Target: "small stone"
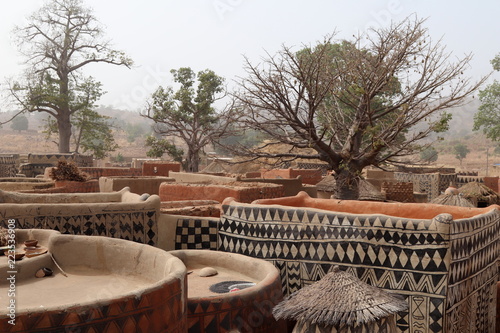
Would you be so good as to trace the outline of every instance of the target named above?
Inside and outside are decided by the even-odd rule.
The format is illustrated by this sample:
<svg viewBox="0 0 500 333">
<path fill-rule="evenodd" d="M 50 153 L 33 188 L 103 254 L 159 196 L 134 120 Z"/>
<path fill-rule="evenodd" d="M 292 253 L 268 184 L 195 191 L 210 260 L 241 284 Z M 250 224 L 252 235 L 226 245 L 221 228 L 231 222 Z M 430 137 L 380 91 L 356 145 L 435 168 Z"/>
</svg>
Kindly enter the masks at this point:
<svg viewBox="0 0 500 333">
<path fill-rule="evenodd" d="M 147 193 L 143 193 L 139 198 L 139 200 L 144 201 L 146 201 L 150 196 L 151 195 Z"/>
<path fill-rule="evenodd" d="M 43 269 L 40 269 L 36 272 L 35 277 L 40 278 L 45 277 L 45 271 L 44 273 Z"/>
<path fill-rule="evenodd" d="M 201 269 L 198 274 L 201 277 L 206 277 L 213 276 L 218 274 L 217 270 L 211 267 L 205 267 Z"/>
</svg>

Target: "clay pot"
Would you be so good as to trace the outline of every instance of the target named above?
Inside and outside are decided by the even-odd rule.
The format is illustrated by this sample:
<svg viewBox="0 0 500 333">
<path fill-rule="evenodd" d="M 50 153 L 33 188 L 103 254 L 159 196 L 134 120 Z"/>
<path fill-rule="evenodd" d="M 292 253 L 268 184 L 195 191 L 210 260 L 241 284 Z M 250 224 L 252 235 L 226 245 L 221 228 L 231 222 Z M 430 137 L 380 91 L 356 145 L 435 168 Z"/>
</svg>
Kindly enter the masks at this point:
<svg viewBox="0 0 500 333">
<path fill-rule="evenodd" d="M 24 243 L 26 247 L 36 247 L 38 243 L 38 240 L 32 239 L 28 240 L 27 239 Z"/>
<path fill-rule="evenodd" d="M 25 253 L 23 252 L 15 252 L 13 257 L 14 257 L 15 260 L 21 260 L 25 255 Z M 11 259 L 10 255 L 8 250 L 6 250 L 5 252 L 4 250 L 4 255 L 8 257 L 8 259 Z"/>
</svg>

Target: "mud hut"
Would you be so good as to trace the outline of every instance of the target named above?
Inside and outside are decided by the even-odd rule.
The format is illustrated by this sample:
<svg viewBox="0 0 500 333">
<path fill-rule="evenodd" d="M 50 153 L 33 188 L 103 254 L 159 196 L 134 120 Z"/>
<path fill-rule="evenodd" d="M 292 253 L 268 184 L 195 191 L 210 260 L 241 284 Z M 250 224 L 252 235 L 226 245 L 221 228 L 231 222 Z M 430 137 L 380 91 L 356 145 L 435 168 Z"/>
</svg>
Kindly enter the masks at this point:
<svg viewBox="0 0 500 333">
<path fill-rule="evenodd" d="M 475 207 L 473 203 L 462 195 L 460 194 L 450 194 L 444 193 L 439 196 L 431 201 L 430 203 L 437 204 L 453 206 L 465 207 L 469 207 L 471 208 Z"/>
<path fill-rule="evenodd" d="M 408 308 L 408 304 L 402 297 L 388 292 L 376 287 L 366 284 L 347 272 L 340 271 L 339 267 L 335 266 L 333 271 L 324 276 L 321 280 L 292 294 L 273 309 L 273 314 L 276 319 L 285 319 L 297 321 L 293 333 L 318 332 L 334 332 L 339 333 L 356 332 L 360 333 L 379 332 L 397 332 L 395 314 L 400 311 L 404 311 Z"/>
<path fill-rule="evenodd" d="M 359 196 L 358 200 L 371 201 L 385 201 L 386 199 L 384 194 L 379 191 L 376 187 L 366 180 L 362 179 L 359 184 Z M 321 180 L 316 186 L 318 193 L 318 198 L 331 198 L 334 192 L 335 186 L 335 179 L 332 175 L 328 175 Z"/>
<path fill-rule="evenodd" d="M 471 182 L 466 184 L 459 188 L 459 193 L 465 198 L 472 202 L 475 207 L 487 207 L 487 206 L 500 203 L 500 197 L 497 192 L 496 192 L 485 185 L 477 182 Z"/>
</svg>

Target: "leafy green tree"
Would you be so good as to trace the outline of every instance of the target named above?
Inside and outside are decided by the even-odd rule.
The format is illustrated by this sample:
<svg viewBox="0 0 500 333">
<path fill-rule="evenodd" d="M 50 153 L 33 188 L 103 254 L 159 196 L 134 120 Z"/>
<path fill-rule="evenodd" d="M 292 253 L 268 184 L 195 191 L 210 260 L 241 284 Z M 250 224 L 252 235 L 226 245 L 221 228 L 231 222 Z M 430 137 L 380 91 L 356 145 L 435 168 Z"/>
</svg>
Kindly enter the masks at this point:
<svg viewBox="0 0 500 333">
<path fill-rule="evenodd" d="M 13 119 L 10 127 L 14 130 L 17 130 L 18 132 L 28 130 L 29 126 L 29 122 L 28 118 L 24 115 L 19 115 Z"/>
<path fill-rule="evenodd" d="M 146 156 L 154 158 L 160 158 L 166 153 L 175 161 L 180 163 L 184 165 L 183 157 L 184 155 L 184 151 L 176 146 L 172 143 L 165 139 L 157 138 L 153 136 L 148 136 L 146 140 L 146 146 L 151 147 L 151 149 L 147 151 Z"/>
<path fill-rule="evenodd" d="M 108 41 L 103 38 L 104 31 L 90 9 L 84 7 L 82 0 L 50 0 L 46 5 L 32 15 L 24 27 L 17 27 L 15 32 L 18 38 L 20 51 L 26 58 L 27 71 L 24 80 L 10 82 L 10 91 L 13 98 L 21 107 L 21 112 L 44 112 L 50 115 L 57 125 L 58 141 L 59 152 L 64 153 L 70 152 L 70 143 L 72 131 L 72 117 L 80 111 L 91 109 L 98 96 L 90 94 L 83 88 L 88 80 L 80 73 L 84 67 L 93 63 L 104 63 L 131 67 L 133 61 L 122 52 L 112 49 Z"/>
<path fill-rule="evenodd" d="M 137 138 L 146 134 L 146 130 L 144 126 L 142 124 L 136 123 L 127 123 L 124 130 L 125 130 L 127 136 L 127 140 L 129 143 L 133 143 Z"/>
<path fill-rule="evenodd" d="M 224 96 L 224 79 L 209 69 L 196 73 L 190 67 L 171 70 L 175 82 L 181 86 L 176 91 L 171 87 L 166 88 L 160 87 L 153 93 L 143 116 L 155 122 L 154 129 L 156 133 L 165 137 L 177 137 L 187 146 L 186 161 L 186 171 L 197 172 L 199 168 L 200 155 L 204 147 L 221 139 L 229 134 L 228 127 L 232 120 L 229 108 L 218 113 L 214 107 L 214 103 Z M 161 147 L 168 147 L 168 141 L 155 141 Z"/>
<path fill-rule="evenodd" d="M 430 146 L 420 152 L 420 158 L 422 161 L 429 162 L 433 162 L 437 161 L 438 157 L 438 153 L 436 149 L 434 147 Z"/>
<path fill-rule="evenodd" d="M 474 125 L 473 130 L 477 131 L 482 128 L 487 137 L 495 141 L 499 141 L 500 137 L 500 82 L 494 79 L 494 82 L 490 84 L 483 90 L 479 91 L 479 99 L 481 103 L 478 111 L 474 116 Z M 500 71 L 500 53 L 491 62 L 495 70 Z"/>
<path fill-rule="evenodd" d="M 73 152 L 91 152 L 96 159 L 101 159 L 109 155 L 110 152 L 115 151 L 118 147 L 113 137 L 111 118 L 96 112 L 94 102 L 102 95 L 101 84 L 88 77 L 77 89 L 80 93 L 81 104 L 89 107 L 82 108 L 73 114 L 71 121 L 72 131 L 71 136 L 74 148 Z M 59 127 L 57 121 L 50 116 L 46 121 L 44 132 L 48 138 L 55 134 L 59 134 Z"/>
<path fill-rule="evenodd" d="M 460 165 L 462 168 L 462 163 L 463 159 L 465 159 L 467 155 L 470 151 L 468 147 L 465 145 L 461 143 L 454 146 L 454 151 L 455 157 L 460 161 Z"/>
<path fill-rule="evenodd" d="M 359 194 L 359 181 L 363 169 L 369 165 L 400 164 L 421 148 L 421 142 L 432 134 L 446 130 L 450 116 L 447 109 L 462 105 L 484 80 L 474 83 L 462 73 L 468 68 L 471 57 L 467 56 L 452 62 L 450 56 L 439 43 L 433 43 L 421 20 L 408 18 L 402 22 L 377 30 L 369 30 L 349 41 L 335 41 L 331 35 L 313 47 L 307 47 L 297 52 L 285 46 L 277 55 L 267 57 L 256 66 L 246 60 L 247 77 L 242 79 L 235 97 L 237 110 L 241 111 L 239 122 L 242 128 L 251 129 L 263 132 L 271 138 L 255 148 L 239 147 L 240 153 L 248 159 L 273 158 L 279 162 L 296 159 L 317 159 L 328 163 L 335 173 L 336 185 L 334 196 L 343 199 L 357 199 Z M 278 153 L 267 153 L 270 146 L 283 144 L 304 149 L 299 152 L 285 149 Z"/>
</svg>

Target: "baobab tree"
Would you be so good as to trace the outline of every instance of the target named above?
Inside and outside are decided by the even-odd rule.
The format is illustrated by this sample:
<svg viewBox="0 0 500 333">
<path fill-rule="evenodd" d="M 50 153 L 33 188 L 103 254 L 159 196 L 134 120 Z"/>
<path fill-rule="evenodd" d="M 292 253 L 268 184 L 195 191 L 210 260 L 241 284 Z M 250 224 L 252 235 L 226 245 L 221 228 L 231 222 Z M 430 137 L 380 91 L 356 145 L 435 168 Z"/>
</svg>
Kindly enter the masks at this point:
<svg viewBox="0 0 500 333">
<path fill-rule="evenodd" d="M 102 94 L 100 83 L 88 77 L 82 76 L 82 69 L 92 63 L 103 63 L 130 67 L 133 61 L 123 52 L 112 49 L 108 40 L 104 39 L 104 32 L 92 11 L 84 6 L 81 0 L 52 0 L 32 15 L 25 27 L 16 27 L 15 31 L 21 53 L 26 57 L 27 70 L 23 79 L 10 82 L 10 92 L 17 103 L 21 106 L 20 112 L 45 112 L 54 118 L 57 125 L 59 152 L 64 153 L 70 152 L 70 140 L 72 132 L 71 118 L 75 113 L 93 108 L 95 103 Z M 89 88 L 89 82 L 94 84 Z"/>
<path fill-rule="evenodd" d="M 315 159 L 327 162 L 335 174 L 336 182 L 335 197 L 343 199 L 355 199 L 359 196 L 358 183 L 362 170 L 369 165 L 396 164 L 401 162 L 401 158 L 414 154 L 422 145 L 422 141 L 432 133 L 446 130 L 451 116 L 446 110 L 464 104 L 467 98 L 473 94 L 484 80 L 474 83 L 463 75 L 471 59 L 470 54 L 453 61 L 440 42 L 434 43 L 423 26 L 424 20 L 410 17 L 387 28 L 372 29 L 350 40 L 335 41 L 334 35 L 326 37 L 324 41 L 312 47 L 306 46 L 297 51 L 285 46 L 274 56 L 268 55 L 260 64 L 254 65 L 246 58 L 246 76 L 240 80 L 238 90 L 234 95 L 240 115 L 241 129 L 252 129 L 265 133 L 268 139 L 261 145 L 249 148 L 241 146 L 232 149 L 249 159 L 274 158 L 278 161 L 298 159 Z M 311 148 L 300 152 L 284 150 L 270 154 L 270 146 L 284 144 L 297 148 Z"/>
</svg>

